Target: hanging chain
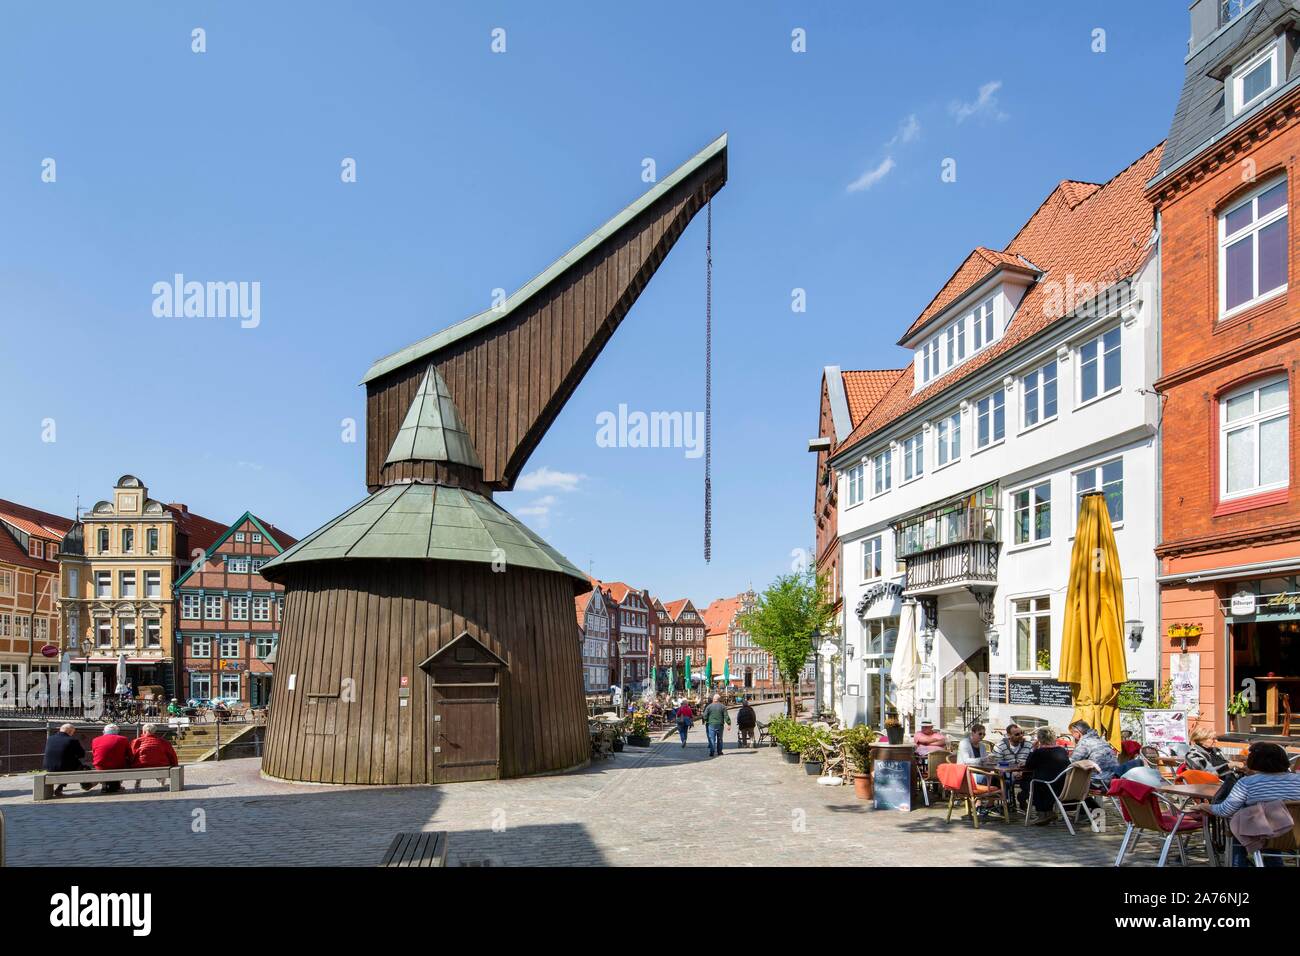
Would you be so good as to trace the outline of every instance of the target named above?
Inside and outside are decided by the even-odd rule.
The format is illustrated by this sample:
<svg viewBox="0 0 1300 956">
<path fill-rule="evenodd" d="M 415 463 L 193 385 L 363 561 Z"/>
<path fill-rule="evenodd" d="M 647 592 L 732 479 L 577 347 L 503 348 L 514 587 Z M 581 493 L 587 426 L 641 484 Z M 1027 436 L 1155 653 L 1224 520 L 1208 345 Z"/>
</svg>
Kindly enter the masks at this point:
<svg viewBox="0 0 1300 956">
<path fill-rule="evenodd" d="M 711 364 L 711 334 L 712 249 L 711 238 L 711 198 L 708 203 L 706 226 L 706 298 L 705 415 L 705 475 L 704 498 L 704 558 L 707 563 L 711 562 Z"/>
</svg>

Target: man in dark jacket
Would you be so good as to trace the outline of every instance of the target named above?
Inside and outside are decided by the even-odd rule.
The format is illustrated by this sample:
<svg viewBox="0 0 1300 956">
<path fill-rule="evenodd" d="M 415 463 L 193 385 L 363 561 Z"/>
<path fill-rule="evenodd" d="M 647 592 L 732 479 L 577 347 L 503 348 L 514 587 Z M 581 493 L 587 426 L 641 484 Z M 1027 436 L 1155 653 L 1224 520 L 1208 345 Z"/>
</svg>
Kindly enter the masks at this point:
<svg viewBox="0 0 1300 956">
<path fill-rule="evenodd" d="M 53 734 L 48 737 L 44 755 L 43 768 L 49 772 L 74 771 L 83 769 L 84 748 L 76 736 L 76 728 L 71 724 L 64 724 Z M 62 797 L 65 784 L 55 785 L 53 793 L 54 797 Z M 83 789 L 89 788 L 83 784 Z"/>
<path fill-rule="evenodd" d="M 721 702 L 720 695 L 715 693 L 710 704 L 704 710 L 702 718 L 705 725 L 710 757 L 722 755 L 724 725 L 731 725 L 731 720 L 726 707 Z"/>
<path fill-rule="evenodd" d="M 743 700 L 736 716 L 736 724 L 742 744 L 747 741 L 752 743 L 752 737 L 756 722 L 756 714 L 753 708 L 747 700 Z"/>
</svg>

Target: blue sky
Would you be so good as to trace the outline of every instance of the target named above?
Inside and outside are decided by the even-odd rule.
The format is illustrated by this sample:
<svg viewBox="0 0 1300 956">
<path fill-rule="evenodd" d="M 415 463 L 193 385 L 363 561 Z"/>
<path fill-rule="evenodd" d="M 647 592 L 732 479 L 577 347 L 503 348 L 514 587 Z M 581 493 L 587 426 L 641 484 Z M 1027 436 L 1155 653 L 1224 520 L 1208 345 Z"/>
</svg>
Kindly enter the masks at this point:
<svg viewBox="0 0 1300 956">
<path fill-rule="evenodd" d="M 766 583 L 812 542 L 813 437 L 821 367 L 898 367 L 907 357 L 892 344 L 974 245 L 1003 246 L 1060 179 L 1106 180 L 1165 136 L 1181 82 L 1188 26 L 1184 0 L 1058 4 L 694 3 L 269 3 L 228 1 L 6 5 L 0 16 L 0 365 L 0 496 L 64 514 L 105 497 L 120 473 L 138 474 L 156 496 L 228 522 L 247 509 L 301 536 L 363 497 L 363 444 L 341 441 L 341 420 L 364 422 L 364 391 L 357 384 L 372 360 L 487 307 L 494 287 L 513 291 L 643 191 L 643 158 L 665 173 L 727 130 L 731 181 L 714 201 L 714 562 L 702 562 L 702 462 L 678 449 L 598 448 L 596 418 L 602 411 L 703 409 L 704 216 L 688 228 L 531 459 L 529 488 L 498 497 L 583 569 L 700 602 Z M 196 280 L 260 282 L 260 325 L 242 329 L 238 320 L 155 317 L 152 286 L 179 273 Z M 357 182 L 340 182 L 343 158 L 356 159 Z M 206 30 L 206 53 L 191 52 L 193 28 Z M 807 312 L 791 312 L 794 288 L 806 289 Z M 941 182 L 943 159 L 956 159 L 957 181 Z M 492 53 L 492 29 L 505 29 L 506 52 Z M 806 53 L 791 51 L 793 29 L 806 30 Z M 55 159 L 56 182 L 41 182 L 44 159 Z M 1105 53 L 1091 51 L 1096 28 L 1105 31 Z"/>
</svg>

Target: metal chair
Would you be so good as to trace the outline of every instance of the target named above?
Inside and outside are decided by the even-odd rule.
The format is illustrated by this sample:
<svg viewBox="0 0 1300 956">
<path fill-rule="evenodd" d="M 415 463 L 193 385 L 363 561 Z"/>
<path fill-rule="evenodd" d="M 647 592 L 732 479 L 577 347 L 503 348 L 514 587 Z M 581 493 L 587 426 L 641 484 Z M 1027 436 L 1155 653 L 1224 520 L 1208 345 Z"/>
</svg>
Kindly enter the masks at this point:
<svg viewBox="0 0 1300 956">
<path fill-rule="evenodd" d="M 977 809 L 979 804 L 988 802 L 1001 804 L 1004 822 L 1010 823 L 1008 811 L 1001 787 L 976 783 L 971 772 L 975 769 L 969 765 L 950 763 L 941 763 L 937 769 L 938 779 L 949 795 L 948 813 L 946 822 L 950 823 L 955 800 L 960 797 L 966 805 L 968 815 L 977 830 L 979 826 Z"/>
<path fill-rule="evenodd" d="M 1300 801 L 1286 801 L 1285 806 L 1290 813 L 1293 821 L 1292 831 L 1286 834 L 1268 841 L 1262 849 L 1254 851 L 1252 855 L 1255 867 L 1264 867 L 1264 856 L 1275 856 L 1283 858 L 1295 858 L 1300 861 Z"/>
<path fill-rule="evenodd" d="M 921 791 L 925 805 L 930 807 L 930 800 L 929 789 L 939 782 L 937 771 L 943 764 L 955 762 L 955 757 L 952 753 L 945 751 L 933 751 L 922 758 L 918 756 L 916 761 L 920 782 Z"/>
<path fill-rule="evenodd" d="M 1186 866 L 1185 844 L 1194 833 L 1203 833 L 1201 815 L 1180 808 L 1154 790 L 1149 790 L 1144 799 L 1138 800 L 1124 792 L 1112 789 L 1112 796 L 1116 797 L 1127 825 L 1115 863 L 1116 868 L 1121 866 L 1125 856 L 1135 847 L 1143 832 L 1149 831 L 1161 834 L 1164 838 L 1158 862 L 1159 867 L 1165 866 L 1171 846 L 1177 845 L 1181 863 Z"/>
<path fill-rule="evenodd" d="M 1034 788 L 1040 786 L 1046 788 L 1051 795 L 1071 835 L 1076 835 L 1071 817 L 1067 812 L 1067 807 L 1073 807 L 1073 819 L 1077 820 L 1080 812 L 1087 812 L 1086 800 L 1089 795 L 1091 772 L 1089 768 L 1072 763 L 1050 781 L 1035 779 L 1030 781 L 1029 803 L 1025 813 L 1024 825 L 1029 826 L 1034 809 Z M 1097 825 L 1092 822 L 1090 817 L 1090 826 L 1095 830 Z"/>
</svg>

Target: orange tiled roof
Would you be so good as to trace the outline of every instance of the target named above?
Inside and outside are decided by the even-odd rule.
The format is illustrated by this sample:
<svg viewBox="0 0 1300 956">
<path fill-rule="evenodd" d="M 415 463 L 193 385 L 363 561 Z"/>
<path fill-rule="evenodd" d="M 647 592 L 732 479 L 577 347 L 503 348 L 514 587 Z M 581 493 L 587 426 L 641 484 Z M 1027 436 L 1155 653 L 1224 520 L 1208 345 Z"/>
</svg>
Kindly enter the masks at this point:
<svg viewBox="0 0 1300 956">
<path fill-rule="evenodd" d="M 851 424 L 856 426 L 887 392 L 889 388 L 903 371 L 902 369 L 888 369 L 886 370 L 848 370 L 841 373 L 850 413 Z"/>
<path fill-rule="evenodd" d="M 1016 269 L 1026 272 L 1036 272 L 1036 265 L 1026 261 L 1019 255 L 994 250 L 981 246 L 972 251 L 907 330 L 899 344 L 904 342 L 925 327 L 937 316 L 972 289 L 1000 269 Z"/>
<path fill-rule="evenodd" d="M 702 613 L 705 622 L 707 635 L 722 634 L 726 632 L 741 606 L 741 595 L 732 597 L 715 599 Z"/>
<path fill-rule="evenodd" d="M 0 518 L 8 522 L 26 533 L 40 538 L 61 541 L 74 522 L 70 519 L 48 513 L 13 502 L 0 499 Z"/>
<path fill-rule="evenodd" d="M 680 599 L 665 604 L 664 608 L 670 620 L 676 621 L 686 604 L 690 603 L 690 599 Z"/>
<path fill-rule="evenodd" d="M 1002 339 L 913 395 L 913 366 L 907 366 L 879 402 L 838 448 L 837 452 L 863 440 L 1063 317 L 1049 307 L 1054 286 L 1072 276 L 1075 287 L 1092 283 L 1099 292 L 1132 275 L 1147 254 L 1147 242 L 1153 225 L 1152 208 L 1143 195 L 1144 185 L 1157 170 L 1164 144 L 1160 143 L 1106 183 L 1088 192 L 1086 184 L 1067 181 L 1057 186 L 1007 246 L 1004 254 L 1023 258 L 1042 271 L 1042 279 L 1028 289 Z M 941 298 L 953 302 L 989 273 L 989 262 L 982 254 L 972 253 L 913 327 L 917 329 Z"/>
</svg>

